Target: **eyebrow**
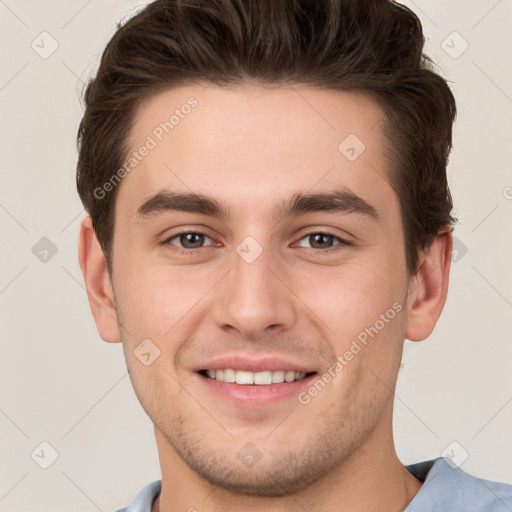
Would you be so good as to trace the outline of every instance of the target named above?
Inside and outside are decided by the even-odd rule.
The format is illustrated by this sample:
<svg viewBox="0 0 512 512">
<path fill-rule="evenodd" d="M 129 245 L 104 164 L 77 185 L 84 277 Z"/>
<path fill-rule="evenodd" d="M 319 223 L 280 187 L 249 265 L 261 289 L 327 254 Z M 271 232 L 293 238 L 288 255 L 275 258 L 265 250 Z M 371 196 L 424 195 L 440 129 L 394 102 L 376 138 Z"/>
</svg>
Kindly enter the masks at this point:
<svg viewBox="0 0 512 512">
<path fill-rule="evenodd" d="M 305 193 L 296 193 L 286 200 L 280 201 L 274 208 L 274 220 L 278 221 L 285 217 L 298 216 L 302 214 L 319 212 L 338 213 L 353 213 L 361 215 L 378 222 L 380 217 L 375 207 L 365 200 L 347 189 L 311 194 Z M 230 208 L 221 201 L 199 193 L 186 193 L 167 190 L 161 190 L 144 201 L 137 210 L 136 217 L 140 222 L 169 211 L 177 211 L 193 213 L 224 219 L 230 218 Z"/>
</svg>

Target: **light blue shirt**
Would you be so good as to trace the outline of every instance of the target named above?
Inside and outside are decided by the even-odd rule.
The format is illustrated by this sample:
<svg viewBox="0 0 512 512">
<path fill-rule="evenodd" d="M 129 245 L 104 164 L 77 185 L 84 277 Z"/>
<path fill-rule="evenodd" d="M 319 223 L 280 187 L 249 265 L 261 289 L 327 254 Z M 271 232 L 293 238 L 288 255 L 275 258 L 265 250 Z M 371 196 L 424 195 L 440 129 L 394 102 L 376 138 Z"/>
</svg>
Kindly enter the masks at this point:
<svg viewBox="0 0 512 512">
<path fill-rule="evenodd" d="M 450 459 L 440 457 L 434 460 L 414 464 L 406 467 L 413 475 L 424 483 L 419 491 L 404 512 L 512 512 L 512 485 L 484 480 L 471 475 L 457 467 L 453 467 Z M 140 491 L 128 507 L 116 512 L 151 512 L 152 503 L 161 491 L 161 479 L 149 484 Z"/>
</svg>

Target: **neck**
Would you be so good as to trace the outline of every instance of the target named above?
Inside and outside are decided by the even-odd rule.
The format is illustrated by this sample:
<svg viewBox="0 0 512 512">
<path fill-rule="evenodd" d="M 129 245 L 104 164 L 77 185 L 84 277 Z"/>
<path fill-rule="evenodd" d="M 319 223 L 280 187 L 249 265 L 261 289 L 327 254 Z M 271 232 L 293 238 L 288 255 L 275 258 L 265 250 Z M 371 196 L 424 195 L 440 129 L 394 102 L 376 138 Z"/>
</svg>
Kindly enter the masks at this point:
<svg viewBox="0 0 512 512">
<path fill-rule="evenodd" d="M 155 426 L 155 434 L 159 453 L 162 476 L 162 492 L 153 505 L 152 512 L 172 512 L 176 510 L 199 510 L 203 512 L 225 512 L 229 510 L 242 509 L 247 512 L 254 512 L 264 510 L 270 512 L 295 512 L 298 508 L 314 512 L 340 511 L 340 504 L 344 512 L 382 512 L 382 510 L 392 510 L 398 512 L 405 510 L 422 485 L 401 463 L 396 454 L 392 437 L 391 420 L 387 429 L 378 426 L 364 445 L 348 459 L 344 461 L 325 477 L 295 493 L 279 497 L 264 497 L 235 494 L 219 486 L 215 486 L 202 478 L 189 468 L 177 454 L 160 431 Z"/>
</svg>

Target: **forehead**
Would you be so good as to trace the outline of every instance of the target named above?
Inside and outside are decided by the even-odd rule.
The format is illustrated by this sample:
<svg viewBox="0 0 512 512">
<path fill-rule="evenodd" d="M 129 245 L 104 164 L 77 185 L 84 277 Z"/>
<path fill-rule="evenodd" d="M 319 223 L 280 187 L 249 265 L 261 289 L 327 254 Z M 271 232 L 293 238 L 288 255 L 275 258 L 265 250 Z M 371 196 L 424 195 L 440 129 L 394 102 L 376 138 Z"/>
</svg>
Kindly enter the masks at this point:
<svg viewBox="0 0 512 512">
<path fill-rule="evenodd" d="M 191 85 L 160 92 L 152 96 L 141 104 L 135 115 L 130 140 L 130 151 L 126 161 L 131 157 L 133 165 L 126 174 L 121 187 L 134 209 L 145 198 L 166 187 L 175 190 L 220 195 L 222 200 L 247 206 L 247 199 L 263 207 L 271 194 L 286 196 L 298 191 L 321 191 L 342 186 L 353 191 L 365 189 L 366 198 L 370 201 L 380 194 L 389 195 L 383 137 L 380 122 L 383 118 L 383 111 L 375 100 L 360 92 L 344 92 L 297 86 L 262 87 L 251 85 L 227 88 L 210 85 Z M 135 162 L 133 152 L 139 153 Z"/>
</svg>

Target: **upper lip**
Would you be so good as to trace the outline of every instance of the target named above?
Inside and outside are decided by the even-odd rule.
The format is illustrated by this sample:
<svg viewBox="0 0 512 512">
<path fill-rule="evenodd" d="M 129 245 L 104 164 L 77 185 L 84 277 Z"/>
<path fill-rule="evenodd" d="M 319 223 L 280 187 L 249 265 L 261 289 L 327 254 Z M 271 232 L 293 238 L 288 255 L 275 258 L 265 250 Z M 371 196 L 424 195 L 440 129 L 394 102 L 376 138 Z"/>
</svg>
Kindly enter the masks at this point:
<svg viewBox="0 0 512 512">
<path fill-rule="evenodd" d="M 226 356 L 209 361 L 195 368 L 194 371 L 209 370 L 232 369 L 253 372 L 255 373 L 265 371 L 275 371 L 279 370 L 301 372 L 308 373 L 316 371 L 312 367 L 281 358 L 269 356 L 257 358 L 250 358 L 239 355 L 233 355 L 231 356 Z"/>
</svg>

